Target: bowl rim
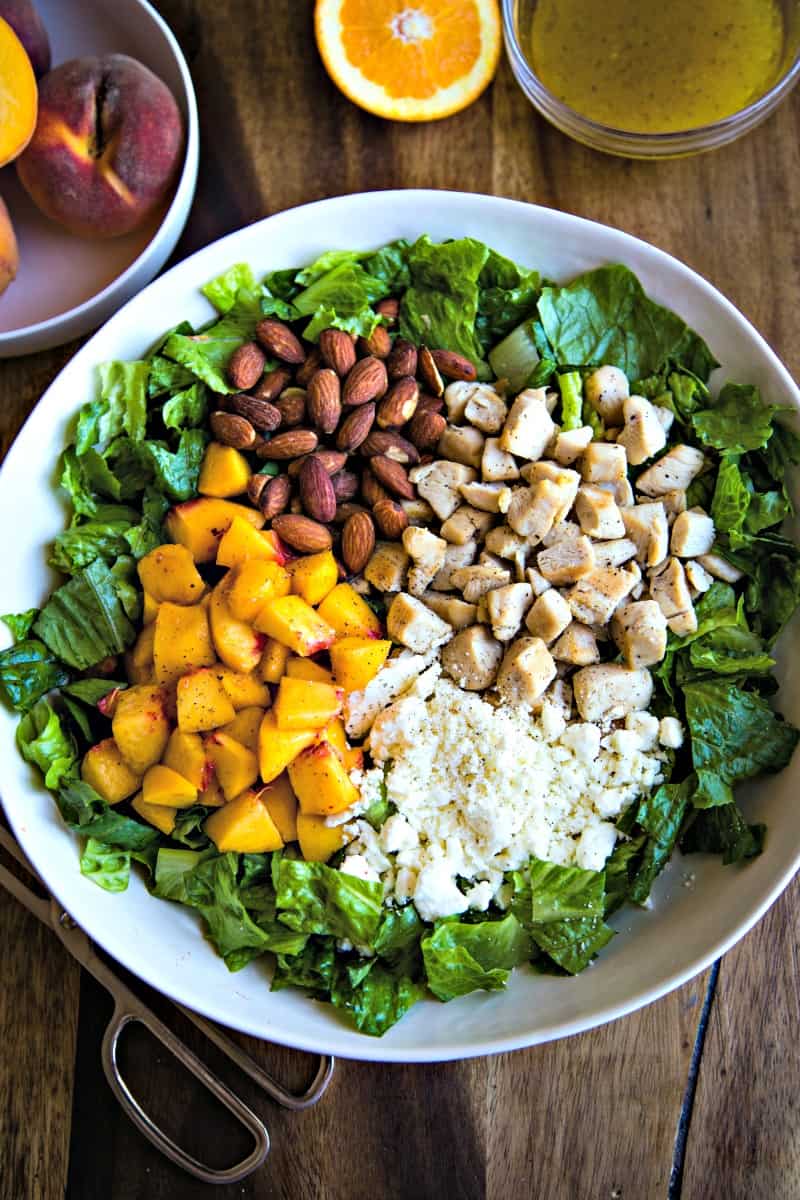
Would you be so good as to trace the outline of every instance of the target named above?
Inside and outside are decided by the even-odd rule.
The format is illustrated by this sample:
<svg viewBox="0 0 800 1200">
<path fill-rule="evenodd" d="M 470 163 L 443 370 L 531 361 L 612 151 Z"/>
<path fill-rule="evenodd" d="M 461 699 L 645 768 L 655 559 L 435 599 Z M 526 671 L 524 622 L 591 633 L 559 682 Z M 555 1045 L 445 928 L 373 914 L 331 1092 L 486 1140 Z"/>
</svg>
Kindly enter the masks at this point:
<svg viewBox="0 0 800 1200">
<path fill-rule="evenodd" d="M 175 62 L 180 76 L 186 113 L 186 136 L 182 168 L 171 200 L 151 238 L 127 267 L 99 291 L 79 304 L 43 320 L 0 332 L 0 350 L 12 349 L 18 340 L 40 338 L 58 330 L 62 326 L 77 325 L 96 308 L 100 308 L 109 302 L 117 291 L 123 291 L 151 257 L 155 259 L 163 249 L 165 257 L 171 252 L 185 225 L 196 183 L 199 160 L 199 120 L 197 100 L 189 68 L 178 41 L 168 24 L 148 0 L 130 0 L 145 12 L 161 35 Z"/>
<path fill-rule="evenodd" d="M 594 120 L 559 99 L 543 82 L 523 50 L 519 36 L 516 16 L 519 0 L 502 0 L 502 19 L 507 52 L 517 81 L 537 110 L 563 132 L 593 147 L 636 157 L 667 157 L 716 148 L 743 135 L 767 118 L 788 94 L 800 79 L 800 40 L 791 62 L 770 87 L 754 101 L 726 117 L 699 126 L 659 133 L 649 133 L 623 129 Z"/>
<path fill-rule="evenodd" d="M 134 953 L 134 948 L 116 938 L 93 933 L 90 909 L 79 913 L 67 879 L 56 874 L 50 883 L 47 859 L 26 818 L 7 811 L 9 822 L 30 861 L 65 908 L 74 914 L 92 940 L 118 962 L 173 1001 L 200 1012 L 205 1017 L 255 1037 L 313 1053 L 330 1053 L 355 1060 L 405 1063 L 446 1061 L 511 1051 L 587 1031 L 636 1011 L 674 990 L 704 970 L 746 934 L 776 900 L 800 868 L 800 843 L 786 867 L 765 885 L 755 905 L 682 968 L 666 971 L 657 984 L 641 985 L 631 997 L 602 1002 L 583 1015 L 561 1018 L 532 1030 L 448 1042 L 444 1049 L 423 1045 L 417 1048 L 396 1047 L 345 1026 L 332 1028 L 324 1036 L 263 1021 L 257 1026 L 253 1017 L 198 993 L 179 973 L 165 981 L 164 968 Z M 8 459 L 17 453 L 25 459 L 26 443 L 37 435 L 33 416 L 59 397 L 59 380 L 66 371 L 95 363 L 95 339 L 110 326 L 124 327 L 126 309 L 153 299 L 164 281 L 185 274 L 193 291 L 198 287 L 198 262 L 214 257 L 246 231 L 258 237 L 270 221 L 277 225 L 289 215 L 302 212 L 307 228 L 336 228 L 336 215 L 355 201 L 371 210 L 376 205 L 400 204 L 417 212 L 444 195 L 467 208 L 491 208 L 496 216 L 526 213 L 548 222 L 563 221 L 585 237 L 599 230 L 629 248 L 642 247 L 653 265 L 679 269 L 726 318 L 748 335 L 800 409 L 800 390 L 775 352 L 736 306 L 693 268 L 641 239 L 594 221 L 528 203 L 498 197 L 436 189 L 401 189 L 335 197 L 293 207 L 226 235 L 184 259 L 137 294 L 86 343 L 54 379 L 23 426 L 9 452 Z M 39 780 L 35 789 L 50 799 Z M 62 827 L 65 837 L 74 836 Z"/>
</svg>

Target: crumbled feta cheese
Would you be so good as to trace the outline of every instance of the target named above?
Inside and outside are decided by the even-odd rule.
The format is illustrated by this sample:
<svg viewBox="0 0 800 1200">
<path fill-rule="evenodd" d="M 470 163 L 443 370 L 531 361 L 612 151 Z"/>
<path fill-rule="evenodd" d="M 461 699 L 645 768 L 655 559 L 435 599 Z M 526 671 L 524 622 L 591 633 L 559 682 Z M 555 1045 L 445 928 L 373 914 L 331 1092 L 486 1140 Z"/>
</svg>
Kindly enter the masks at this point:
<svg viewBox="0 0 800 1200">
<path fill-rule="evenodd" d="M 469 907 L 466 897 L 459 890 L 455 883 L 451 866 L 445 858 L 428 864 L 421 870 L 417 879 L 413 895 L 415 907 L 423 920 L 432 921 L 442 916 L 462 913 Z"/>
<path fill-rule="evenodd" d="M 581 723 L 576 723 L 567 728 L 561 739 L 561 743 L 572 751 L 575 756 L 583 762 L 590 762 L 597 758 L 600 751 L 601 739 L 601 731 L 596 725 Z"/>
<path fill-rule="evenodd" d="M 606 822 L 597 822 L 586 827 L 578 839 L 576 853 L 577 865 L 583 869 L 598 871 L 602 870 L 608 857 L 613 851 L 616 839 L 616 830 L 613 824 Z"/>
<path fill-rule="evenodd" d="M 385 852 L 390 853 L 412 849 L 420 843 L 417 833 L 401 814 L 395 814 L 388 817 L 380 830 L 379 837 L 381 845 Z"/>
<path fill-rule="evenodd" d="M 625 728 L 632 733 L 636 734 L 639 742 L 638 748 L 643 751 L 650 751 L 657 745 L 660 725 L 658 718 L 646 711 L 636 711 L 628 714 L 625 720 Z"/>
<path fill-rule="evenodd" d="M 659 730 L 659 741 L 661 745 L 671 749 L 678 749 L 683 743 L 684 737 L 682 724 L 676 717 L 665 717 L 660 721 Z"/>
<path fill-rule="evenodd" d="M 485 880 L 476 884 L 468 890 L 465 897 L 469 908 L 479 911 L 486 911 L 494 897 L 494 890 L 491 884 Z"/>
<path fill-rule="evenodd" d="M 377 882 L 381 879 L 378 871 L 371 865 L 364 856 L 357 854 L 353 854 L 345 857 L 340 868 L 341 872 L 369 882 Z"/>
<path fill-rule="evenodd" d="M 402 868 L 396 872 L 394 887 L 394 896 L 398 903 L 404 903 L 412 898 L 416 885 L 417 877 L 416 872 L 409 868 Z"/>
</svg>

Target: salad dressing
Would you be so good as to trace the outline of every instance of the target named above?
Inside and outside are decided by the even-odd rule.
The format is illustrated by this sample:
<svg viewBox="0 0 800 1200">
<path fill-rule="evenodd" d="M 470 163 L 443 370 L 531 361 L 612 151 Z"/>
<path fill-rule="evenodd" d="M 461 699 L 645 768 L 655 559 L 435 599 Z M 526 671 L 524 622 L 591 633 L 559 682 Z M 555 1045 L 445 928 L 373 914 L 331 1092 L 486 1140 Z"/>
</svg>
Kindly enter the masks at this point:
<svg viewBox="0 0 800 1200">
<path fill-rule="evenodd" d="M 783 16 L 777 0 L 602 0 L 538 0 L 531 27 L 532 67 L 548 89 L 576 112 L 597 122 L 630 132 L 663 133 L 692 129 L 726 118 L 761 97 L 779 75 L 784 39 Z"/>
</svg>

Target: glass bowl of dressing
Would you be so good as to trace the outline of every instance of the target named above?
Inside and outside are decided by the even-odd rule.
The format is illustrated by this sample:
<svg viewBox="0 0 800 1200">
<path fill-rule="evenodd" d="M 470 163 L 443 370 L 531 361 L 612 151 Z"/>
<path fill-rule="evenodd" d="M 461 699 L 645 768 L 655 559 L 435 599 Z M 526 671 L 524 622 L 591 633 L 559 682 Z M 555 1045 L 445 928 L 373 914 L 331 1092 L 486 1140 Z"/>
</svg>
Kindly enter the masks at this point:
<svg viewBox="0 0 800 1200">
<path fill-rule="evenodd" d="M 764 120 L 788 94 L 800 76 L 800 0 L 501 0 L 506 46 L 516 79 L 536 109 L 563 132 L 592 148 L 631 158 L 669 158 L 717 148 L 743 135 Z"/>
</svg>

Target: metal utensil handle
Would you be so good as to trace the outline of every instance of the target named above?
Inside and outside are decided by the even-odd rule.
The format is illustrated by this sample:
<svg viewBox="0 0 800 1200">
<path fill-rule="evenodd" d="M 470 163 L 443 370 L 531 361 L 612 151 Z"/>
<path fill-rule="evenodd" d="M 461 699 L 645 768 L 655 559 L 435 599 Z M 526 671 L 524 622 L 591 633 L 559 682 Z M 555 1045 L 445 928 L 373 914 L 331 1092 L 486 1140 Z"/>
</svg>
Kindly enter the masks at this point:
<svg viewBox="0 0 800 1200">
<path fill-rule="evenodd" d="M 139 1130 L 158 1150 L 179 1167 L 206 1183 L 225 1184 L 241 1181 L 262 1165 L 269 1153 L 270 1145 L 268 1130 L 259 1117 L 146 1007 L 138 1004 L 134 1012 L 118 998 L 102 1044 L 102 1065 L 108 1083 L 126 1114 Z M 246 1158 L 229 1168 L 216 1169 L 204 1164 L 180 1147 L 152 1118 L 143 1108 L 121 1074 L 117 1054 L 120 1037 L 124 1029 L 132 1023 L 140 1023 L 229 1110 L 254 1138 L 254 1148 Z"/>
</svg>

